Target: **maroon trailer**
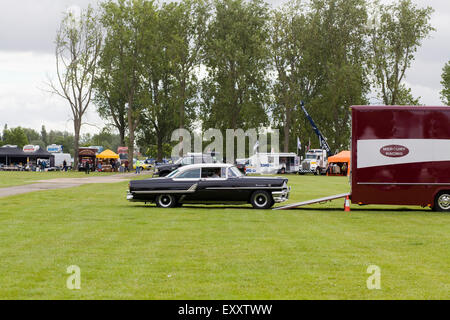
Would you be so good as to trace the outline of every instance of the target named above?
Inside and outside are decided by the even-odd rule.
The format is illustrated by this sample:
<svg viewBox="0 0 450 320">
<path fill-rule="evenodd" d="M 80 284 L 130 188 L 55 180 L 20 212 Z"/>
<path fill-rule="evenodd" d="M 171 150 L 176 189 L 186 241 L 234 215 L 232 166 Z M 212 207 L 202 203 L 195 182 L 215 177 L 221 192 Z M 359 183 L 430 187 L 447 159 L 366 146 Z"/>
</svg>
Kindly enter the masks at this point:
<svg viewBox="0 0 450 320">
<path fill-rule="evenodd" d="M 351 172 L 351 189 L 350 196 L 352 203 L 365 204 L 416 205 L 433 208 L 438 211 L 450 211 L 450 107 L 396 106 L 352 106 Z M 276 209 L 286 209 L 296 207 L 295 203 Z M 321 199 L 310 200 L 307 204 L 314 203 Z M 297 206 L 306 204 L 302 201 Z"/>
</svg>

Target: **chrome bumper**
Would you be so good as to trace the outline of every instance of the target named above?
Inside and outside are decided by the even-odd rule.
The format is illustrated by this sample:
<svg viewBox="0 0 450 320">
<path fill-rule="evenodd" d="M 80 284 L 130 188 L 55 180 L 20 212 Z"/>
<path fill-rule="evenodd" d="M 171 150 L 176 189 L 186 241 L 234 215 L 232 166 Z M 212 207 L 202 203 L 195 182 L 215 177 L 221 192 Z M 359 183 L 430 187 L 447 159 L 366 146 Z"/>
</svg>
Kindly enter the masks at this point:
<svg viewBox="0 0 450 320">
<path fill-rule="evenodd" d="M 130 201 L 133 201 L 134 198 L 132 193 L 129 191 L 127 193 L 126 199 Z"/>
<path fill-rule="evenodd" d="M 315 170 L 309 169 L 299 169 L 298 173 L 315 173 Z"/>
<path fill-rule="evenodd" d="M 273 191 L 272 194 L 273 199 L 275 203 L 278 203 L 283 202 L 289 199 L 289 195 L 290 193 L 291 187 L 287 187 L 289 188 L 286 188 L 281 191 Z"/>
</svg>

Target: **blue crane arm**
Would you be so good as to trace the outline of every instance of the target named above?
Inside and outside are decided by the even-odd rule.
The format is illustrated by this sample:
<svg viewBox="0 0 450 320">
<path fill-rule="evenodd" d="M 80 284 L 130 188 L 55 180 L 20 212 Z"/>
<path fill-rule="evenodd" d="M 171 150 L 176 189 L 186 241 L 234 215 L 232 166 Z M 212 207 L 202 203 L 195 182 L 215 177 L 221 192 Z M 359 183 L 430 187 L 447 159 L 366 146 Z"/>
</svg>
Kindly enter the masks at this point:
<svg viewBox="0 0 450 320">
<path fill-rule="evenodd" d="M 323 149 L 327 151 L 327 155 L 330 156 L 332 155 L 331 152 L 330 146 L 328 144 L 325 138 L 320 131 L 316 125 L 312 118 L 308 113 L 304 106 L 304 102 L 302 100 L 301 102 L 301 107 L 306 117 L 309 121 L 313 129 L 317 136 L 318 136 L 321 149 Z"/>
</svg>

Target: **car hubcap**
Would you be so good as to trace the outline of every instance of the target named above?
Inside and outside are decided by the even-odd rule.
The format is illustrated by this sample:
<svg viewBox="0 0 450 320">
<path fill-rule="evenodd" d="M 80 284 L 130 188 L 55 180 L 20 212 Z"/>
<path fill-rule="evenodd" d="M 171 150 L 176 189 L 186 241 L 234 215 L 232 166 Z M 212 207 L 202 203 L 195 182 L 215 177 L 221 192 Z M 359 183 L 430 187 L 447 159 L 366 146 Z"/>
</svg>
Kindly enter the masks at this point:
<svg viewBox="0 0 450 320">
<path fill-rule="evenodd" d="M 438 202 L 439 206 L 443 209 L 446 210 L 450 209 L 450 195 L 448 194 L 443 194 L 439 197 Z"/>
<path fill-rule="evenodd" d="M 161 196 L 160 201 L 160 203 L 161 205 L 166 207 L 167 206 L 171 204 L 171 198 L 168 196 Z"/>
<path fill-rule="evenodd" d="M 256 196 L 256 201 L 257 205 L 261 207 L 266 205 L 267 203 L 267 199 L 265 195 L 264 195 L 261 194 Z"/>
</svg>

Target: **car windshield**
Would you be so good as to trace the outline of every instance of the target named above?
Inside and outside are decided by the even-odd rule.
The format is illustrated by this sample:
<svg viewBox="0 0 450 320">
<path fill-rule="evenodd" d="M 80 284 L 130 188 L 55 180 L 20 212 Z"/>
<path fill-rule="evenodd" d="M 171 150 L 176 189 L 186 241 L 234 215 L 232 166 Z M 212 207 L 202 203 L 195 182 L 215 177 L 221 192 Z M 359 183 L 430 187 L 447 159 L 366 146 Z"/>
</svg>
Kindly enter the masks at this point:
<svg viewBox="0 0 450 320">
<path fill-rule="evenodd" d="M 177 169 L 171 172 L 171 173 L 166 176 L 168 177 L 172 177 L 178 174 L 179 170 L 180 169 Z"/>
<path fill-rule="evenodd" d="M 307 154 L 306 157 L 306 159 L 317 159 L 318 157 L 318 155 L 312 154 Z"/>
<path fill-rule="evenodd" d="M 243 176 L 243 174 L 237 167 L 233 166 L 228 169 L 228 177 L 239 177 Z"/>
</svg>

